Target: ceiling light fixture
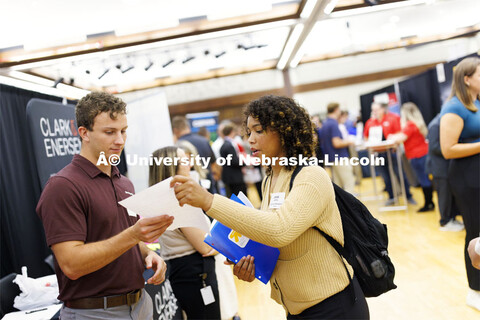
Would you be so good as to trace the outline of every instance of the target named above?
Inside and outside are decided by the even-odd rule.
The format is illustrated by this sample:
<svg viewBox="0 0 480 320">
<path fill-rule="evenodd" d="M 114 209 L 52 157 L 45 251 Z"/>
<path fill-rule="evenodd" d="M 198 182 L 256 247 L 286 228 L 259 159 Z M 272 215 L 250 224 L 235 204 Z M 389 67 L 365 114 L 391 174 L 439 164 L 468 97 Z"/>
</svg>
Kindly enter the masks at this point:
<svg viewBox="0 0 480 320">
<path fill-rule="evenodd" d="M 262 31 L 291 26 L 296 23 L 296 19 L 288 19 L 279 21 L 265 23 L 239 28 L 235 28 L 196 35 L 184 37 L 180 37 L 167 40 L 158 41 L 151 43 L 125 47 L 126 48 L 121 48 L 108 50 L 109 55 L 116 55 L 145 50 L 162 48 L 205 40 L 209 40 L 218 38 L 231 36 L 259 31 Z M 10 67 L 10 70 L 23 70 L 42 67 L 60 63 L 74 61 L 74 59 L 92 59 L 104 56 L 106 51 L 101 51 L 99 52 L 89 53 L 50 60 L 46 60 L 22 64 Z M 21 60 L 30 59 L 33 57 L 25 56 L 18 58 Z"/>
<path fill-rule="evenodd" d="M 362 7 L 348 10 L 344 10 L 336 12 L 331 13 L 329 17 L 332 18 L 338 18 L 371 13 L 381 11 L 411 6 L 420 5 L 424 5 L 429 3 L 429 0 L 408 0 L 404 1 L 401 1 L 374 6 Z"/>
<path fill-rule="evenodd" d="M 304 28 L 304 24 L 302 22 L 301 24 L 297 24 L 294 28 L 288 39 L 284 49 L 280 58 L 277 65 L 277 69 L 283 70 L 284 69 L 297 42 Z"/>
<path fill-rule="evenodd" d="M 152 67 L 154 63 L 151 61 L 150 61 L 148 65 L 143 69 L 146 71 L 147 71 Z"/>
<path fill-rule="evenodd" d="M 182 64 L 184 64 L 196 58 L 194 56 L 190 56 L 186 58 L 182 61 Z"/>
<path fill-rule="evenodd" d="M 105 69 L 103 73 L 98 77 L 98 80 L 102 79 L 110 70 L 108 67 L 107 69 Z"/>
<path fill-rule="evenodd" d="M 308 18 L 311 14 L 314 8 L 316 3 L 317 3 L 317 0 L 308 0 L 303 9 L 300 15 L 301 18 L 304 19 Z"/>
<path fill-rule="evenodd" d="M 331 0 L 324 9 L 324 13 L 327 15 L 331 14 L 336 6 L 336 5 L 338 1 L 339 0 Z"/>
<path fill-rule="evenodd" d="M 55 88 L 57 88 L 58 84 L 64 81 L 64 79 L 65 78 L 61 77 L 56 80 L 55 81 L 52 87 Z"/>
<path fill-rule="evenodd" d="M 172 59 L 166 62 L 166 63 L 161 66 L 164 68 L 165 68 L 171 64 L 176 60 Z"/>
<path fill-rule="evenodd" d="M 121 70 L 122 74 L 123 74 L 135 68 L 133 67 L 135 66 L 131 65 L 130 66 L 123 70 Z"/>
</svg>

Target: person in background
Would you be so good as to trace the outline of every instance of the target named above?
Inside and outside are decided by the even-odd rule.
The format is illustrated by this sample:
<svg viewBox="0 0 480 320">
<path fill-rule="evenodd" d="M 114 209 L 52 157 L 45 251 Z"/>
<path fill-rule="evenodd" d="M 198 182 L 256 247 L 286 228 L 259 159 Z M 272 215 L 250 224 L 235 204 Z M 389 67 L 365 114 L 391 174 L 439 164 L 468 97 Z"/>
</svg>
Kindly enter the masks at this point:
<svg viewBox="0 0 480 320">
<path fill-rule="evenodd" d="M 177 175 L 170 181 L 180 205 L 188 204 L 202 209 L 211 217 L 251 239 L 280 249 L 280 256 L 270 280 L 272 298 L 284 307 L 288 319 L 369 319 L 369 312 L 366 300 L 350 265 L 342 259 L 324 237 L 311 227 L 316 226 L 327 233 L 343 245 L 344 239 L 340 214 L 336 202 L 332 183 L 324 169 L 318 166 L 304 167 L 296 177 L 291 190 L 289 186 L 292 173 L 295 167 L 288 164 L 284 167 L 277 161 L 267 168 L 267 175 L 264 187 L 262 204 L 260 210 L 244 206 L 222 196 L 209 193 L 191 179 Z M 253 156 L 268 158 L 272 160 L 281 157 L 314 157 L 315 142 L 313 125 L 307 112 L 291 98 L 268 95 L 251 102 L 244 109 L 244 125 Z M 240 259 L 234 268 L 234 273 L 239 279 L 251 282 L 255 279 L 255 270 L 254 257 L 248 256 Z M 272 200 L 271 194 L 277 194 L 276 200 Z M 349 276 L 353 276 L 352 283 Z M 353 290 L 356 300 L 352 295 Z"/>
<path fill-rule="evenodd" d="M 173 230 L 167 230 L 159 238 L 161 254 L 168 264 L 168 277 L 175 295 L 179 302 L 180 307 L 184 310 L 187 315 L 188 319 L 220 319 L 220 300 L 215 269 L 215 256 L 217 252 L 204 242 L 204 238 L 210 227 L 210 221 L 205 217 L 204 225 L 196 227 L 184 227 Z M 149 185 L 151 186 L 174 175 L 190 176 L 190 166 L 182 163 L 175 165 L 165 166 L 163 162 L 159 165 L 154 161 L 149 170 Z M 157 150 L 151 155 L 155 158 L 176 158 L 181 159 L 187 157 L 183 150 L 175 146 L 169 146 Z M 200 290 L 206 286 L 211 286 L 215 302 L 205 305 Z"/>
<path fill-rule="evenodd" d="M 356 129 L 353 125 L 353 122 L 349 118 L 349 111 L 342 111 L 338 120 L 339 125 L 339 129 L 342 135 L 342 139 L 346 141 L 351 141 L 351 144 L 347 147 L 348 149 L 349 156 L 359 158 L 358 153 L 355 147 L 355 139 Z M 355 185 L 360 185 L 363 177 L 360 165 L 352 166 L 352 170 L 354 175 L 355 181 Z"/>
<path fill-rule="evenodd" d="M 182 140 L 186 140 L 193 144 L 198 151 L 198 153 L 203 160 L 204 161 L 209 161 L 207 178 L 210 182 L 210 186 L 208 189 L 213 193 L 217 192 L 216 182 L 213 176 L 213 172 L 218 172 L 216 161 L 216 159 L 209 142 L 206 138 L 199 135 L 191 132 L 191 128 L 189 122 L 185 117 L 181 116 L 175 116 L 172 120 L 172 128 L 175 141 Z"/>
<path fill-rule="evenodd" d="M 460 214 L 456 205 L 455 202 L 448 179 L 448 169 L 450 161 L 444 158 L 441 151 L 439 135 L 441 114 L 440 113 L 429 123 L 427 136 L 428 144 L 428 154 L 426 164 L 426 169 L 427 173 L 431 173 L 433 177 L 433 183 L 437 192 L 438 204 L 440 215 L 440 231 L 462 231 L 464 228 L 463 222 L 456 220 L 456 216 Z"/>
<path fill-rule="evenodd" d="M 229 197 L 233 194 L 237 195 L 240 191 L 247 195 L 247 188 L 244 180 L 242 168 L 243 167 L 240 163 L 240 151 L 237 142 L 235 141 L 236 133 L 235 126 L 232 122 L 231 124 L 226 124 L 223 129 L 224 143 L 220 150 L 221 157 L 226 158 L 231 157 L 230 165 L 225 165 L 222 169 L 222 180 L 225 184 L 227 197 Z"/>
<path fill-rule="evenodd" d="M 324 153 L 322 147 L 322 139 L 321 135 L 322 123 L 319 116 L 317 115 L 313 115 L 315 116 L 312 116 L 311 120 L 314 125 L 314 129 L 316 134 L 316 138 L 315 155 L 318 158 L 316 159 L 320 159 L 324 160 Z M 319 161 L 319 166 L 324 167 L 324 161 L 320 162 Z"/>
<path fill-rule="evenodd" d="M 463 59 L 454 69 L 451 95 L 442 108 L 440 124 L 440 143 L 443 156 L 447 159 L 452 159 L 449 169 L 448 177 L 456 203 L 462 214 L 466 232 L 465 246 L 464 251 L 468 282 L 470 289 L 467 296 L 467 304 L 480 311 L 480 270 L 474 268 L 467 251 L 469 243 L 473 238 L 478 237 L 480 230 L 480 126 L 480 57 L 471 57 Z"/>
<path fill-rule="evenodd" d="M 403 143 L 406 155 L 410 162 L 421 185 L 424 196 L 424 206 L 416 212 L 434 211 L 435 206 L 432 200 L 433 190 L 432 183 L 427 174 L 425 165 L 428 152 L 428 143 L 425 139 L 428 131 L 421 112 L 415 104 L 411 102 L 403 103 L 400 110 L 401 116 L 401 132 L 387 136 L 387 139 L 390 139 L 398 143 Z"/>
<path fill-rule="evenodd" d="M 152 242 L 160 236 L 174 220 L 167 215 L 139 220 L 138 216 L 117 203 L 134 194 L 134 188 L 132 182 L 106 161 L 99 162 L 101 153 L 108 159 L 115 156 L 119 157 L 125 145 L 127 128 L 126 105 L 121 99 L 107 93 L 93 92 L 80 99 L 75 109 L 78 132 L 82 142 L 80 154 L 74 156 L 72 162 L 48 180 L 37 206 L 37 212 L 44 226 L 46 239 L 54 254 L 55 267 L 59 288 L 58 299 L 64 303 L 60 313 L 61 319 L 109 319 L 136 320 L 153 319 L 153 305 L 150 297 L 143 288 L 145 280 L 142 275 L 145 267 L 156 271 L 148 281 L 149 284 L 159 284 L 165 280 L 166 265 L 162 258 L 146 247 L 145 242 Z"/>
<path fill-rule="evenodd" d="M 216 139 L 211 146 L 212 149 L 217 159 L 220 157 L 220 148 L 223 146 L 224 140 L 223 128 L 228 124 L 232 124 L 234 123 L 229 120 L 225 120 L 221 121 L 217 128 L 217 137 Z"/>
<path fill-rule="evenodd" d="M 231 268 L 229 264 L 225 264 L 225 258 L 219 254 L 215 254 L 215 270 L 217 278 L 218 288 L 220 299 L 220 311 L 222 320 L 226 320 L 231 319 L 236 320 L 240 320 L 238 313 L 238 304 L 237 293 Z M 187 158 L 195 158 L 198 154 L 197 150 L 192 144 L 185 140 L 179 140 L 175 145 L 184 151 Z M 190 171 L 190 176 L 193 178 L 198 175 L 198 182 L 202 185 L 206 178 L 207 171 L 195 162 Z"/>
<path fill-rule="evenodd" d="M 339 128 L 338 120 L 341 113 L 340 106 L 337 102 L 328 103 L 327 110 L 327 118 L 324 122 L 322 128 L 322 143 L 323 141 L 322 149 L 329 158 L 329 161 L 333 161 L 337 158 L 349 158 L 348 147 L 354 143 L 353 141 L 343 139 L 342 134 Z M 344 164 L 336 164 L 332 166 L 332 180 L 339 186 L 345 190 L 353 194 L 355 185 L 355 179 L 352 167 L 348 162 Z"/>
<path fill-rule="evenodd" d="M 382 129 L 382 134 L 384 139 L 390 135 L 401 131 L 400 117 L 394 113 L 388 112 L 388 104 L 385 103 L 373 102 L 371 106 L 371 118 L 365 123 L 364 132 L 365 139 L 369 137 L 370 128 L 380 126 Z M 394 205 L 394 198 L 392 184 L 388 166 L 392 166 L 397 178 L 400 178 L 397 162 L 397 158 L 395 154 L 392 154 L 392 163 L 388 163 L 388 158 L 386 152 L 382 152 L 377 156 L 385 159 L 385 166 L 378 166 L 377 168 L 385 183 L 385 188 L 388 194 L 389 198 L 384 205 Z M 414 200 L 410 191 L 410 187 L 404 171 L 403 173 L 405 190 L 408 203 L 413 205 L 417 205 L 416 201 Z"/>
<path fill-rule="evenodd" d="M 340 113 L 338 120 L 338 123 L 339 129 L 342 135 L 342 139 L 348 141 L 349 139 L 349 134 L 346 123 L 348 119 L 348 112 L 342 110 Z"/>
<path fill-rule="evenodd" d="M 198 135 L 199 135 L 205 138 L 206 139 L 210 142 L 210 131 L 205 127 L 200 127 L 198 131 Z"/>
<path fill-rule="evenodd" d="M 204 168 L 195 160 L 192 167 L 190 171 L 190 175 L 198 175 L 197 179 L 200 184 L 201 185 L 206 188 L 208 187 L 210 182 L 207 180 L 208 170 Z M 186 140 L 178 140 L 175 146 L 183 150 L 187 158 L 191 159 L 195 159 L 198 155 L 198 151 L 193 144 Z"/>
</svg>

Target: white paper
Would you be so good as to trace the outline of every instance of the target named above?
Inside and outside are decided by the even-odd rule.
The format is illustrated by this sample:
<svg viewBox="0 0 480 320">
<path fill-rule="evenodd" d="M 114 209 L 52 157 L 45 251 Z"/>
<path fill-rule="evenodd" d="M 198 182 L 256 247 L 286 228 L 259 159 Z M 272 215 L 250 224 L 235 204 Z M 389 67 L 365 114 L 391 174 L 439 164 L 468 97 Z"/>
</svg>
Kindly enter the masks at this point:
<svg viewBox="0 0 480 320">
<path fill-rule="evenodd" d="M 208 227 L 205 223 L 205 217 L 203 211 L 199 208 L 197 208 L 187 205 L 180 207 L 176 198 L 173 188 L 170 188 L 170 181 L 173 179 L 170 177 L 118 203 L 142 217 L 152 217 L 166 214 L 174 217 L 174 220 L 167 230 L 173 230 L 182 227 L 195 227 L 208 232 Z"/>
<path fill-rule="evenodd" d="M 37 320 L 50 319 L 59 311 L 63 304 L 56 304 L 51 306 L 38 308 L 22 311 L 14 312 L 6 314 L 1 320 Z"/>
<path fill-rule="evenodd" d="M 246 206 L 252 208 L 254 208 L 253 204 L 250 201 L 246 195 L 245 195 L 241 190 L 237 196 L 243 203 Z"/>
</svg>

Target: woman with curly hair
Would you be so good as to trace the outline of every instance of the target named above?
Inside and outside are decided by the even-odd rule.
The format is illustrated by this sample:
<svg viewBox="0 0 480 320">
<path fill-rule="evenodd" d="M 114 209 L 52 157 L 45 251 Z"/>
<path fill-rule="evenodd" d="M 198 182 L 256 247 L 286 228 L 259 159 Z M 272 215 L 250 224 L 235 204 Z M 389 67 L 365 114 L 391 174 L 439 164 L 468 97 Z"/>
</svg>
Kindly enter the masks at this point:
<svg viewBox="0 0 480 320">
<path fill-rule="evenodd" d="M 366 300 L 350 265 L 340 257 L 332 246 L 312 227 L 316 226 L 343 244 L 344 238 L 340 214 L 335 201 L 333 186 L 326 172 L 320 166 L 309 166 L 302 169 L 298 174 L 291 189 L 289 187 L 291 176 L 295 166 L 290 162 L 272 161 L 277 158 L 288 158 L 313 157 L 315 144 L 313 126 L 307 112 L 290 98 L 274 96 L 265 96 L 249 103 L 244 110 L 244 127 L 254 156 L 270 159 L 272 164 L 267 169 L 267 175 L 263 184 L 263 199 L 260 210 L 246 207 L 219 195 L 212 195 L 188 178 L 179 176 L 175 176 L 171 183 L 181 206 L 187 204 L 201 208 L 209 215 L 229 227 L 255 241 L 279 248 L 280 255 L 270 281 L 272 298 L 284 307 L 288 319 L 369 319 L 369 314 Z M 243 258 L 234 266 L 234 273 L 239 279 L 251 282 L 255 276 L 254 257 L 248 256 Z M 351 284 L 349 275 L 354 276 Z"/>
</svg>

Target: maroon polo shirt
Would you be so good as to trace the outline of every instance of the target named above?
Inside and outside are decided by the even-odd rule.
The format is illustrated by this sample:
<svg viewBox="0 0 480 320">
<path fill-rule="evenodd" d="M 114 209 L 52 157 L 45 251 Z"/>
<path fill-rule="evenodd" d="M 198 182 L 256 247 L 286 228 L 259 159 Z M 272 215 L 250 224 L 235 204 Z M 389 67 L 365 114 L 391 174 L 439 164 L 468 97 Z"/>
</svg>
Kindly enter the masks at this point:
<svg viewBox="0 0 480 320">
<path fill-rule="evenodd" d="M 127 210 L 117 203 L 134 193 L 134 187 L 129 179 L 121 175 L 116 167 L 112 167 L 112 174 L 111 178 L 100 170 L 87 159 L 79 155 L 75 155 L 72 162 L 48 180 L 37 206 L 37 213 L 42 221 L 44 226 L 47 243 L 50 246 L 57 243 L 75 240 L 90 243 L 104 240 L 116 235 L 136 223 L 138 217 L 129 216 Z M 137 244 L 111 263 L 96 271 L 74 280 L 67 278 L 55 260 L 55 269 L 58 280 L 60 293 L 58 299 L 64 301 L 87 297 L 97 297 L 121 294 L 144 287 L 144 280 L 142 275 L 144 267 L 139 247 Z"/>
</svg>

